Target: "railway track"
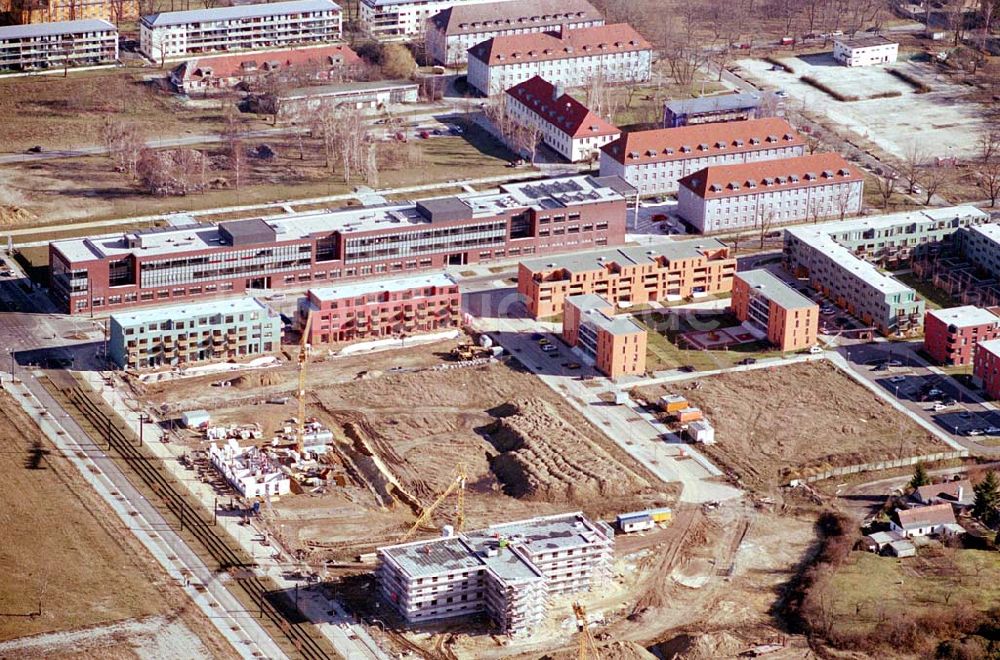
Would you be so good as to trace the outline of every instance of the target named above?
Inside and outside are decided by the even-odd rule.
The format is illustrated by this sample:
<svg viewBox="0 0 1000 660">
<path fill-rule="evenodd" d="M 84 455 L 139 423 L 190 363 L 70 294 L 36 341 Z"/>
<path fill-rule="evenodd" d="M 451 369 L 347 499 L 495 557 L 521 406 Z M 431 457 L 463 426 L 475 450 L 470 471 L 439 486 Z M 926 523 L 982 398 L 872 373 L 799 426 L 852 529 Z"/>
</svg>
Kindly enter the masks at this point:
<svg viewBox="0 0 1000 660">
<path fill-rule="evenodd" d="M 74 409 L 80 414 L 75 418 L 97 446 L 105 446 L 118 455 L 131 471 L 179 523 L 181 532 L 187 531 L 205 551 L 201 554 L 212 560 L 206 564 L 233 577 L 229 583 L 246 596 L 243 601 L 252 603 L 262 618 L 266 618 L 288 643 L 283 645 L 288 655 L 306 660 L 317 660 L 339 657 L 330 644 L 283 594 L 271 599 L 272 588 L 255 573 L 253 561 L 223 538 L 224 531 L 202 517 L 202 512 L 188 501 L 157 464 L 158 460 L 149 456 L 139 447 L 131 430 L 125 430 L 114 423 L 115 415 L 78 384 L 72 387 L 61 386 L 50 380 L 52 395 L 68 411 Z M 285 600 L 282 608 L 273 600 Z"/>
</svg>

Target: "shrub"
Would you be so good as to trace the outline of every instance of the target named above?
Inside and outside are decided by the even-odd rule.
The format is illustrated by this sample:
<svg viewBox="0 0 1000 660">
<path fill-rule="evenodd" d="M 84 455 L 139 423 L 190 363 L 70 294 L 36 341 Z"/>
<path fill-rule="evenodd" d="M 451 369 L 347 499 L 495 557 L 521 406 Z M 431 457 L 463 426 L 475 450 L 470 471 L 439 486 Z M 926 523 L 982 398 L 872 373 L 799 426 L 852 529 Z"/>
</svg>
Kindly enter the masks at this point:
<svg viewBox="0 0 1000 660">
<path fill-rule="evenodd" d="M 909 74 L 894 68 L 890 68 L 886 70 L 892 75 L 912 86 L 917 94 L 923 94 L 932 91 L 932 88 L 922 81 Z"/>
<path fill-rule="evenodd" d="M 802 76 L 800 80 L 828 94 L 836 100 L 843 102 L 851 102 L 860 100 L 860 97 L 852 95 L 844 95 L 829 87 L 823 83 L 811 76 Z"/>
</svg>

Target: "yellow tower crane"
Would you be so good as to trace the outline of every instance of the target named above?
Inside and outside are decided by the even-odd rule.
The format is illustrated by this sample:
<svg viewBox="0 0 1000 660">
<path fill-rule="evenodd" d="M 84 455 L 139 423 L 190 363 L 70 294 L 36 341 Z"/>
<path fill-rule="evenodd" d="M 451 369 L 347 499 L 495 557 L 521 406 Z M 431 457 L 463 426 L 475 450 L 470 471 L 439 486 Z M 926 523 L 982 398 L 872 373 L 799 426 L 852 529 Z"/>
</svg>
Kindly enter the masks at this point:
<svg viewBox="0 0 1000 660">
<path fill-rule="evenodd" d="M 305 441 L 305 408 L 306 386 L 306 374 L 308 359 L 308 339 L 313 318 L 310 310 L 306 317 L 302 332 L 300 344 L 300 351 L 298 357 L 298 405 L 297 428 L 297 451 L 301 457 L 304 451 Z"/>
<path fill-rule="evenodd" d="M 596 642 L 591 633 L 588 625 L 586 612 L 583 606 L 578 602 L 574 602 L 572 606 L 576 619 L 577 628 L 580 635 L 578 649 L 578 660 L 600 660 L 600 655 L 597 649 Z"/>
<path fill-rule="evenodd" d="M 462 465 L 456 468 L 454 479 L 438 498 L 429 506 L 424 509 L 412 526 L 401 539 L 400 543 L 406 542 L 414 535 L 421 525 L 428 521 L 434 512 L 447 497 L 457 490 L 458 494 L 458 504 L 455 531 L 461 532 L 464 524 L 464 493 L 467 475 Z"/>
</svg>

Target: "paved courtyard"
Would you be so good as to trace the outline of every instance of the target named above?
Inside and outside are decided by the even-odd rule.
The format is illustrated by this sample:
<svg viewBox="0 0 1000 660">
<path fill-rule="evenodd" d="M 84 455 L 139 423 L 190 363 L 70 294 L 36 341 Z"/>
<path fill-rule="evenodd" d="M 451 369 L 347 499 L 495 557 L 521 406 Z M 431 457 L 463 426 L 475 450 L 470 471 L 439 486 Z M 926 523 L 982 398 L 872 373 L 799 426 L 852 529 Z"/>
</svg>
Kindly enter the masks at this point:
<svg viewBox="0 0 1000 660">
<path fill-rule="evenodd" d="M 937 74 L 929 64 L 900 62 L 892 66 L 922 80 L 933 89 L 927 94 L 917 94 L 906 84 L 879 67 L 862 69 L 833 66 L 832 59 L 824 54 L 782 59 L 795 71 L 793 75 L 782 70 L 772 71 L 770 64 L 761 60 L 742 60 L 737 63 L 744 70 L 741 75 L 766 88 L 781 88 L 788 94 L 788 104 L 791 108 L 823 113 L 832 121 L 875 143 L 883 150 L 903 159 L 912 145 L 934 145 L 934 156 L 970 157 L 976 153 L 978 139 L 985 127 L 984 108 L 979 104 L 962 101 L 969 88 L 956 84 Z M 882 91 L 899 90 L 903 94 L 897 97 L 841 102 L 799 79 L 804 75 L 810 75 L 842 93 L 864 97 Z"/>
</svg>

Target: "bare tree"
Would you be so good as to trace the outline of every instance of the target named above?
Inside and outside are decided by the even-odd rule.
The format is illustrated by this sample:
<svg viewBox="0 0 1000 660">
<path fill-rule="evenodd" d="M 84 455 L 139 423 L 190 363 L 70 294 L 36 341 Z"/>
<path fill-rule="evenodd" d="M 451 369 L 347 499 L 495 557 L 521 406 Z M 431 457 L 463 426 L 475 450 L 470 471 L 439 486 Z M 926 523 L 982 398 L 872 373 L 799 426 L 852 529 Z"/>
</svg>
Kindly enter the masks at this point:
<svg viewBox="0 0 1000 660">
<path fill-rule="evenodd" d="M 158 151 L 151 149 L 144 149 L 140 158 L 137 170 L 140 183 L 148 193 L 160 196 L 173 195 L 184 195 L 205 189 L 206 158 L 201 152 L 191 149 L 178 149 Z"/>
<path fill-rule="evenodd" d="M 140 125 L 133 122 L 127 122 L 108 115 L 104 119 L 101 131 L 102 140 L 117 170 L 127 174 L 130 178 L 135 179 L 137 175 L 137 167 L 141 152 L 146 148 L 146 136 Z"/>
<path fill-rule="evenodd" d="M 241 119 L 237 116 L 237 112 L 233 107 L 229 106 L 224 117 L 224 123 L 222 131 L 222 138 L 227 150 L 228 166 L 234 176 L 234 187 L 240 190 L 245 161 L 244 144 L 244 131 Z"/>
<path fill-rule="evenodd" d="M 902 173 L 902 177 L 907 185 L 907 193 L 911 194 L 915 192 L 925 164 L 926 159 L 922 149 L 918 144 L 914 143 L 907 149 L 903 162 Z"/>
<path fill-rule="evenodd" d="M 937 166 L 929 163 L 922 171 L 920 181 L 923 187 L 924 201 L 925 206 L 930 205 L 933 198 L 941 188 L 948 181 L 948 174 L 945 168 Z"/>
<path fill-rule="evenodd" d="M 882 208 L 888 208 L 890 200 L 895 191 L 900 176 L 893 170 L 886 168 L 876 168 L 874 179 L 877 191 L 882 200 Z"/>
<path fill-rule="evenodd" d="M 764 205 L 758 204 L 755 213 L 755 225 L 758 231 L 759 245 L 759 249 L 763 250 L 768 232 L 771 230 L 776 218 L 776 213 L 774 208 L 770 204 Z"/>
<path fill-rule="evenodd" d="M 530 163 L 534 166 L 540 139 L 540 131 L 538 125 L 533 122 L 526 122 L 517 127 L 514 133 L 513 144 L 514 149 L 528 158 Z"/>
<path fill-rule="evenodd" d="M 976 173 L 977 185 L 986 193 L 987 197 L 990 201 L 990 206 L 995 208 L 998 197 L 1000 197 L 1000 157 L 995 157 L 989 161 L 980 164 Z"/>
<path fill-rule="evenodd" d="M 843 221 L 846 217 L 852 206 L 852 194 L 849 186 L 841 186 L 836 194 L 835 199 L 836 207 L 840 221 Z"/>
</svg>

